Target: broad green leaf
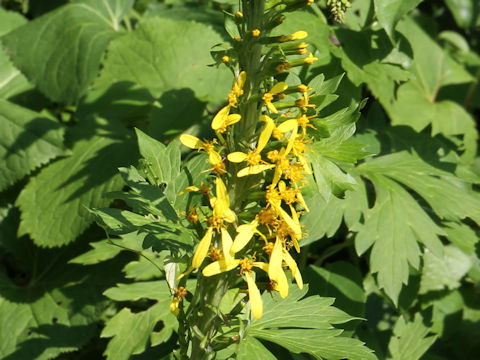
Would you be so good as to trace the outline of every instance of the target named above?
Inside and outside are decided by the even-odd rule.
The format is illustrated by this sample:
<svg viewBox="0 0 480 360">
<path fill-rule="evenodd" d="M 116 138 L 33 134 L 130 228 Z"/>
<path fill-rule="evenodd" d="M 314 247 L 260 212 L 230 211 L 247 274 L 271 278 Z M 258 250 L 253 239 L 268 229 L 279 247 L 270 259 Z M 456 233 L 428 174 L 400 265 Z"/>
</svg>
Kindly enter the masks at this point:
<svg viewBox="0 0 480 360">
<path fill-rule="evenodd" d="M 0 173 L 0 191 L 11 185 L 18 180 L 29 174 L 34 169 L 47 163 L 54 158 L 65 153 L 63 145 L 63 138 L 64 128 L 58 123 L 26 108 L 16 105 L 5 100 L 0 99 L 0 127 L 2 134 L 0 141 L 0 166 L 2 170 Z"/>
<path fill-rule="evenodd" d="M 437 338 L 436 336 L 427 336 L 429 332 L 429 328 L 424 325 L 421 315 L 417 313 L 413 322 L 406 322 L 404 318 L 400 317 L 397 321 L 394 328 L 392 337 L 388 346 L 391 357 L 388 359 L 397 360 L 402 360 L 406 359 L 413 360 L 418 360 L 433 344 Z"/>
<path fill-rule="evenodd" d="M 106 296 L 117 301 L 134 301 L 145 298 L 157 301 L 154 305 L 145 311 L 133 313 L 128 308 L 124 308 L 111 319 L 107 323 L 100 337 L 112 337 L 105 352 L 107 359 L 129 359 L 130 355 L 142 353 L 145 349 L 150 338 L 150 340 L 153 346 L 164 341 L 168 340 L 177 324 L 176 318 L 170 313 L 169 304 L 172 300 L 172 296 L 166 282 L 162 281 L 152 281 L 150 282 L 138 282 L 131 284 L 117 284 L 116 287 L 108 289 L 105 293 Z M 160 320 L 164 325 L 160 332 L 154 331 L 155 327 Z"/>
<path fill-rule="evenodd" d="M 353 177 L 345 173 L 335 164 L 324 157 L 314 153 L 308 156 L 312 166 L 313 172 L 319 193 L 320 193 L 328 203 L 332 195 L 341 198 L 343 198 L 347 190 L 353 190 L 353 186 L 357 183 Z"/>
<path fill-rule="evenodd" d="M 301 218 L 301 223 L 305 228 L 305 236 L 301 242 L 301 247 L 321 239 L 323 236 L 330 237 L 334 236 L 341 224 L 343 218 L 349 230 L 353 228 L 361 218 L 362 214 L 368 207 L 368 203 L 366 190 L 361 181 L 353 191 L 347 191 L 344 200 L 333 196 L 326 202 L 324 198 L 318 191 L 309 189 L 305 196 L 306 201 L 310 211 L 303 214 Z"/>
<path fill-rule="evenodd" d="M 124 308 L 108 321 L 101 334 L 101 337 L 112 338 L 108 344 L 104 354 L 110 360 L 126 360 L 130 359 L 131 355 L 143 353 L 146 348 L 149 341 L 158 343 L 159 336 L 163 343 L 170 337 L 173 331 L 173 327 L 176 321 L 174 316 L 170 313 L 169 304 L 171 297 L 168 292 L 163 299 L 145 311 L 134 313 L 128 308 Z M 154 332 L 155 327 L 159 321 L 163 321 L 165 327 L 159 332 Z"/>
<path fill-rule="evenodd" d="M 7 54 L 2 45 L 0 43 L 0 98 L 8 98 L 21 92 L 29 89 L 32 87 L 28 82 L 28 81 L 14 65 L 10 61 L 10 59 Z M 11 11 L 7 11 L 0 7 L 0 36 L 4 35 L 18 27 L 24 25 L 28 20 L 18 13 Z"/>
<path fill-rule="evenodd" d="M 394 30 L 396 25 L 401 18 L 411 10 L 417 6 L 422 0 L 375 0 L 375 9 L 376 15 L 380 23 L 390 37 L 393 37 Z"/>
<path fill-rule="evenodd" d="M 177 142 L 167 147 L 161 143 L 136 128 L 139 149 L 140 153 L 145 160 L 145 165 L 149 168 L 152 175 L 149 179 L 152 184 L 157 186 L 163 183 L 168 186 L 178 175 L 180 171 L 180 161 L 181 155 L 179 142 Z"/>
<path fill-rule="evenodd" d="M 445 225 L 442 229 L 446 232 L 448 240 L 454 244 L 466 254 L 469 255 L 473 255 L 475 251 L 476 244 L 479 242 L 480 238 L 475 232 L 473 228 L 467 225 L 462 223 L 449 222 L 443 225 Z"/>
<path fill-rule="evenodd" d="M 94 248 L 76 257 L 68 262 L 70 263 L 86 265 L 91 265 L 99 263 L 113 258 L 120 253 L 121 249 L 113 244 L 110 240 L 103 240 L 89 244 L 92 248 Z"/>
<path fill-rule="evenodd" d="M 363 164 L 358 167 L 359 171 L 366 174 L 373 173 L 385 175 L 403 184 L 413 190 L 425 200 L 439 217 L 443 219 L 457 221 L 468 217 L 474 220 L 475 222 L 480 223 L 480 202 L 476 201 L 474 197 L 476 193 L 470 190 L 470 186 L 454 176 L 450 173 L 430 165 L 424 161 L 417 155 L 403 151 L 376 158 Z"/>
<path fill-rule="evenodd" d="M 332 306 L 334 300 L 330 298 L 324 298 L 317 296 L 311 296 L 303 299 L 308 289 L 299 290 L 296 286 L 292 286 L 289 296 L 282 300 L 278 294 L 263 293 L 264 311 L 262 318 L 253 322 L 247 335 L 275 343 L 294 353 L 307 353 L 312 355 L 317 359 L 376 359 L 372 352 L 356 339 L 341 336 L 342 330 L 333 328 L 332 324 L 340 324 L 356 319 Z"/>
<path fill-rule="evenodd" d="M 478 134 L 476 129 L 475 122 L 471 115 L 461 106 L 455 102 L 447 100 L 439 101 L 430 101 L 420 87 L 412 81 L 404 84 L 398 88 L 396 101 L 389 107 L 389 113 L 391 117 L 393 125 L 408 125 L 418 132 L 430 125 L 433 137 L 438 134 L 449 135 L 463 135 L 465 144 L 465 152 L 462 156 L 471 161 L 475 156 L 478 148 L 477 142 Z"/>
<path fill-rule="evenodd" d="M 49 247 L 65 245 L 75 240 L 92 222 L 94 218 L 88 213 L 88 208 L 106 207 L 111 201 L 103 195 L 108 192 L 121 189 L 123 182 L 118 174 L 117 167 L 133 163 L 136 158 L 136 147 L 133 141 L 120 126 L 111 129 L 112 133 L 89 135 L 97 124 L 85 123 L 78 126 L 73 134 L 79 138 L 73 147 L 71 156 L 58 161 L 43 169 L 37 176 L 33 177 L 20 194 L 15 204 L 22 210 L 22 220 L 19 231 L 22 235 L 28 233 L 38 245 Z"/>
<path fill-rule="evenodd" d="M 264 345 L 254 337 L 248 335 L 245 339 L 240 342 L 240 344 L 237 355 L 237 360 L 250 360 L 255 358 L 265 360 L 274 360 L 278 359 L 267 349 L 266 349 Z"/>
<path fill-rule="evenodd" d="M 28 22 L 28 20 L 18 12 L 10 11 L 0 8 L 0 37 L 15 29 L 16 28 L 21 26 Z"/>
<path fill-rule="evenodd" d="M 455 246 L 450 245 L 445 247 L 444 252 L 444 257 L 440 259 L 434 255 L 427 249 L 423 257 L 424 261 L 420 289 L 419 293 L 422 294 L 432 291 L 438 291 L 443 290 L 446 286 L 450 291 L 460 287 L 460 281 L 467 273 L 472 265 L 471 259 Z"/>
<path fill-rule="evenodd" d="M 25 237 L 21 238 L 11 237 L 3 240 L 9 242 L 8 248 L 9 266 L 8 270 L 1 264 L 0 269 L 0 332 L 2 336 L 0 343 L 0 358 L 12 360 L 45 360 L 54 358 L 61 353 L 78 350 L 97 334 L 97 324 L 107 303 L 102 291 L 112 286 L 118 278 L 123 263 L 116 261 L 90 267 L 84 267 L 67 263 L 70 258 L 79 254 L 78 249 L 69 247 L 60 252 L 36 247 Z"/>
<path fill-rule="evenodd" d="M 115 83 L 126 81 L 132 82 L 148 90 L 155 99 L 167 91 L 189 88 L 194 91 L 196 98 L 204 98 L 208 97 L 214 108 L 224 102 L 231 85 L 232 77 L 228 70 L 224 67 L 208 67 L 212 62 L 208 49 L 217 43 L 223 42 L 221 37 L 209 27 L 198 23 L 153 17 L 143 20 L 134 31 L 112 42 L 109 46 L 107 59 L 104 63 L 103 76 L 103 82 L 96 85 L 106 87 Z"/>
<path fill-rule="evenodd" d="M 41 92 L 54 101 L 69 103 L 75 103 L 86 91 L 88 86 L 98 72 L 101 59 L 110 40 L 119 35 L 121 18 L 129 11 L 133 4 L 133 0 L 79 0 L 50 12 L 5 35 L 2 39 L 7 51 L 11 56 L 14 63 Z"/>
<path fill-rule="evenodd" d="M 374 95 L 379 99 L 383 106 L 390 104 L 394 99 L 396 84 L 409 80 L 413 75 L 401 67 L 405 64 L 396 65 L 397 62 L 387 61 L 393 49 L 391 43 L 386 34 L 382 30 L 378 31 L 366 30 L 361 32 L 340 28 L 334 32 L 342 46 L 341 47 L 331 46 L 330 49 L 335 56 L 341 59 L 343 69 L 345 70 L 349 79 L 357 86 L 362 83 L 366 83 Z"/>
<path fill-rule="evenodd" d="M 308 267 L 304 275 L 305 279 L 309 284 L 310 293 L 326 297 L 335 297 L 335 306 L 344 311 L 348 311 L 350 314 L 361 317 L 365 316 L 365 308 L 366 298 L 365 291 L 362 284 L 363 279 L 360 271 L 356 267 L 349 263 L 344 261 L 339 261 L 327 264 L 324 268 L 312 265 Z"/>
<path fill-rule="evenodd" d="M 434 102 L 440 88 L 446 85 L 466 83 L 473 81 L 472 76 L 461 65 L 457 63 L 426 33 L 412 19 L 408 18 L 398 24 L 398 31 L 408 39 L 413 51 L 413 61 L 411 69 L 416 78 L 414 82 L 422 91 L 425 98 L 432 102 Z"/>
<path fill-rule="evenodd" d="M 407 191 L 395 182 L 381 175 L 373 175 L 372 173 L 368 175 L 375 187 L 376 198 L 374 207 L 365 213 L 365 224 L 359 224 L 353 229 L 358 232 L 355 241 L 355 245 L 358 255 L 364 254 L 371 246 L 370 263 L 370 269 L 372 273 L 378 273 L 377 280 L 380 288 L 384 289 L 387 295 L 397 304 L 399 294 L 403 284 L 407 284 L 409 275 L 409 265 L 418 270 L 420 263 L 420 249 L 417 241 L 420 241 L 437 256 L 442 256 L 443 246 L 437 235 L 444 235 L 443 231 L 436 225 Z"/>
<path fill-rule="evenodd" d="M 454 334 L 457 335 L 462 328 L 461 322 L 462 320 L 462 312 L 467 309 L 467 306 L 462 295 L 457 289 L 453 291 L 446 291 L 428 294 L 423 297 L 421 304 L 422 310 L 432 310 L 432 323 L 430 331 L 442 337 L 448 338 L 447 337 Z"/>
<path fill-rule="evenodd" d="M 475 15 L 479 16 L 478 15 L 478 4 L 475 4 L 475 0 L 445 0 L 445 3 L 449 9 L 453 16 L 457 25 L 463 28 L 469 28 L 475 26 Z"/>
</svg>

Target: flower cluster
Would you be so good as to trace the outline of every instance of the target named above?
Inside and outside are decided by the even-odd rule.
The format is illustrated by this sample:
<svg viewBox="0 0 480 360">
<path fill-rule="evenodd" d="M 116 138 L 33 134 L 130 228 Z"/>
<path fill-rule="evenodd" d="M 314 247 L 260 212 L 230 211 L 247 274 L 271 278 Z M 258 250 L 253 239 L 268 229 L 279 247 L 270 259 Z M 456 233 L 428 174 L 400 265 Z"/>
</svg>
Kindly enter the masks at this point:
<svg viewBox="0 0 480 360">
<path fill-rule="evenodd" d="M 226 272 L 237 273 L 246 280 L 252 314 L 256 320 L 262 316 L 263 306 L 258 285 L 264 277 L 270 290 L 278 291 L 282 297 L 288 296 L 289 286 L 288 273 L 294 278 L 299 287 L 303 286 L 302 277 L 296 262 L 290 253 L 292 248 L 299 254 L 302 229 L 299 221 L 302 211 L 310 211 L 302 195 L 305 176 L 311 173 L 308 157 L 309 129 L 316 129 L 310 122 L 315 115 L 314 104 L 310 103 L 312 89 L 305 85 L 288 86 L 285 82 L 277 81 L 272 77 L 263 80 L 256 90 L 252 77 L 259 74 L 250 74 L 237 67 L 232 89 L 227 98 L 227 105 L 218 111 L 210 124 L 217 137 L 211 141 L 203 141 L 192 135 L 184 134 L 179 138 L 183 145 L 207 153 L 211 175 L 208 185 L 191 186 L 183 191 L 201 196 L 210 210 L 204 220 L 203 234 L 194 254 L 186 274 L 198 268 L 205 278 Z M 307 51 L 308 44 L 301 42 L 308 34 L 304 31 L 282 36 L 269 37 L 260 30 L 245 34 L 267 48 L 262 65 L 265 72 L 273 68 L 277 74 L 293 67 L 311 64 L 317 59 Z M 256 112 L 254 122 L 248 126 L 249 133 L 239 133 L 242 124 L 247 118 L 245 109 L 252 109 Z M 280 49 L 284 57 L 279 64 L 279 57 L 272 55 Z M 296 54 L 297 58 L 289 61 L 285 58 L 289 54 Z M 222 62 L 233 62 L 231 53 L 227 60 L 223 55 Z M 243 14 L 236 13 L 236 17 L 243 20 Z M 305 58 L 299 59 L 297 55 L 308 54 Z M 249 90 L 248 97 L 245 92 L 248 85 Z M 196 214 L 195 209 L 191 209 L 191 214 Z"/>
</svg>

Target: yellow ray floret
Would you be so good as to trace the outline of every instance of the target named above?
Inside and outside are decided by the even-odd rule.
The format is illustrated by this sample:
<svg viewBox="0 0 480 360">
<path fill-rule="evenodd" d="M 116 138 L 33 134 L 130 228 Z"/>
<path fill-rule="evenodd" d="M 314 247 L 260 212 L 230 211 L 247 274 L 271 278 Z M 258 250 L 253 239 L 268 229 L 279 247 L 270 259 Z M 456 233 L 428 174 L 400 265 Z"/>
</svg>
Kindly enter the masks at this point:
<svg viewBox="0 0 480 360">
<path fill-rule="evenodd" d="M 280 83 L 275 84 L 270 90 L 263 95 L 262 99 L 265 103 L 267 107 L 270 111 L 274 113 L 278 113 L 278 111 L 275 107 L 272 102 L 274 97 L 274 95 L 278 94 L 284 91 L 288 88 L 287 84 L 283 82 L 278 82 Z"/>
</svg>

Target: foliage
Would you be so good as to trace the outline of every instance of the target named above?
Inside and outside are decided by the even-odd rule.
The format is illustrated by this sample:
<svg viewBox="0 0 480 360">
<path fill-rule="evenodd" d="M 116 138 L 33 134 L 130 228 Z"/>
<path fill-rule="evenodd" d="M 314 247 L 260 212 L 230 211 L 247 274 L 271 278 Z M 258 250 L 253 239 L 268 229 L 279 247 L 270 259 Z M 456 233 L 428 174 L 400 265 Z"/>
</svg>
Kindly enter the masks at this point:
<svg viewBox="0 0 480 360">
<path fill-rule="evenodd" d="M 31 1 L 7 0 L 0 7 L 0 277 L 0 359 L 72 359 L 84 357 L 118 359 L 184 358 L 195 344 L 218 359 L 432 359 L 475 358 L 479 348 L 479 292 L 480 159 L 478 155 L 478 117 L 480 113 L 480 10 L 475 0 L 389 0 L 319 1 L 267 0 L 265 9 L 282 12 L 282 23 L 261 23 L 273 37 L 307 31 L 308 50 L 318 61 L 277 73 L 276 67 L 285 61 L 295 64 L 302 59 L 286 46 L 260 36 L 264 52 L 274 60 L 262 69 L 258 87 L 264 92 L 281 81 L 290 88 L 307 84 L 310 106 L 303 112 L 311 118 L 306 152 L 311 170 L 300 188 L 309 211 L 299 203 L 296 208 L 302 225 L 301 252 L 292 255 L 307 287 L 290 286 L 289 296 L 282 300 L 269 273 L 255 273 L 263 305 L 263 316 L 256 320 L 250 315 L 254 294 L 240 276 L 232 275 L 220 303 L 203 309 L 198 294 L 209 289 L 208 278 L 189 268 L 206 228 L 187 221 L 194 205 L 201 221 L 211 216 L 216 206 L 194 192 L 178 195 L 188 187 L 213 183 L 207 154 L 188 151 L 176 138 L 182 133 L 223 142 L 211 129 L 211 119 L 222 109 L 240 65 L 253 56 L 234 39 L 243 31 L 236 10 L 250 8 L 254 1 L 120 0 Z M 249 224 L 262 207 L 259 183 L 271 181 L 271 175 L 257 175 L 241 193 L 244 205 L 235 207 L 239 224 Z M 250 129 L 237 127 L 231 140 L 244 149 L 254 143 L 263 130 L 263 123 Z M 293 104 L 300 94 L 286 91 L 285 98 L 274 103 L 281 113 L 296 117 Z M 212 315 L 216 330 L 206 337 L 197 314 L 200 310 Z M 269 260 L 260 246 L 251 245 L 243 254 Z M 270 141 L 266 150 L 281 149 L 281 141 Z M 172 315 L 172 304 L 179 307 L 179 317 Z M 234 183 L 231 175 L 223 177 L 228 186 Z M 258 94 L 247 101 L 263 103 Z M 226 275 L 211 278 L 221 284 Z M 227 157 L 224 145 L 216 150 Z M 180 298 L 179 287 L 189 290 Z M 232 107 L 230 113 L 247 114 Z M 260 16 L 253 10 L 244 17 Z M 258 105 L 255 111 L 269 111 Z"/>
</svg>

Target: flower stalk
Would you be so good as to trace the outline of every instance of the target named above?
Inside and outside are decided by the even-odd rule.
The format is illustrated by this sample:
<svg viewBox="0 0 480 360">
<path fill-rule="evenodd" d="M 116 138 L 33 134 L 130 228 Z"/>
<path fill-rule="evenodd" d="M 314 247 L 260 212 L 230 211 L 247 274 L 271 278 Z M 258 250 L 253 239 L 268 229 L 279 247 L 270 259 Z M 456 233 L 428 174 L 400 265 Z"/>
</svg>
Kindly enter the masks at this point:
<svg viewBox="0 0 480 360">
<path fill-rule="evenodd" d="M 194 325 L 187 335 L 189 359 L 207 359 L 213 357 L 220 327 L 231 326 L 230 321 L 238 323 L 238 313 L 232 318 L 220 313 L 220 302 L 229 289 L 241 287 L 248 295 L 249 306 L 243 307 L 246 318 L 259 319 L 263 313 L 261 290 L 267 281 L 269 290 L 278 291 L 282 298 L 288 296 L 290 276 L 301 289 L 303 282 L 300 271 L 289 250 L 300 252 L 302 230 L 299 219 L 302 212 L 309 210 L 302 196 L 303 178 L 311 173 L 306 145 L 310 140 L 309 131 L 316 129 L 309 123 L 314 105 L 309 103 L 311 89 L 305 85 L 291 86 L 276 79 L 275 75 L 287 71 L 294 66 L 309 66 L 317 60 L 308 50 L 308 45 L 304 40 L 308 35 L 304 28 L 290 34 L 272 37 L 269 32 L 283 21 L 285 12 L 309 5 L 311 1 L 297 0 L 283 1 L 267 8 L 264 0 L 242 0 L 240 11 L 233 15 L 239 34 L 233 39 L 234 49 L 217 56 L 220 67 L 226 65 L 232 70 L 234 77 L 232 88 L 226 99 L 227 103 L 213 118 L 211 127 L 217 136 L 212 140 L 201 140 L 191 135 L 184 134 L 179 138 L 184 146 L 207 154 L 210 167 L 209 184 L 191 186 L 183 191 L 181 196 L 200 196 L 203 204 L 208 205 L 206 220 L 189 267 L 180 277 L 183 281 L 192 274 L 197 274 L 197 286 L 191 302 L 180 320 Z M 178 308 L 183 298 L 174 297 L 172 311 Z M 199 219 L 191 213 L 187 219 Z"/>
</svg>

